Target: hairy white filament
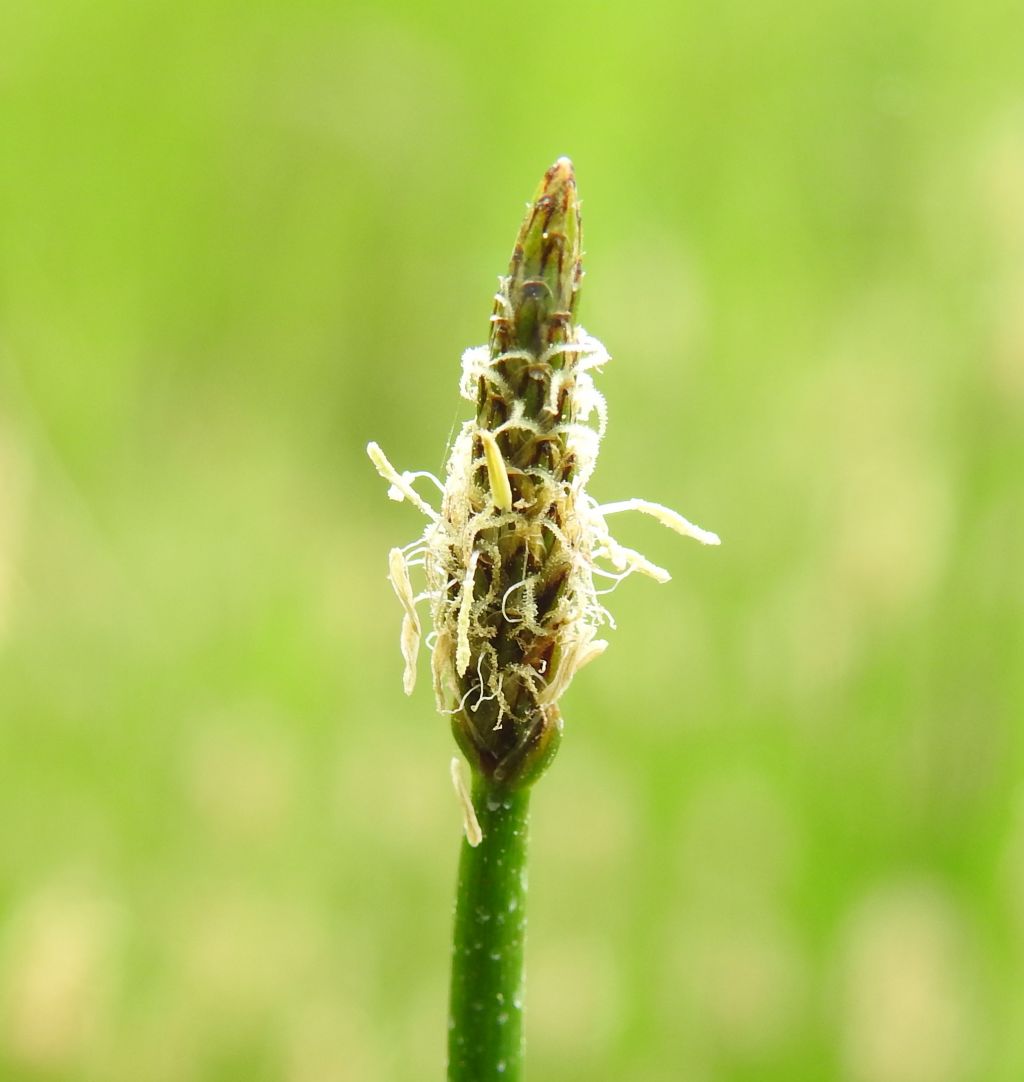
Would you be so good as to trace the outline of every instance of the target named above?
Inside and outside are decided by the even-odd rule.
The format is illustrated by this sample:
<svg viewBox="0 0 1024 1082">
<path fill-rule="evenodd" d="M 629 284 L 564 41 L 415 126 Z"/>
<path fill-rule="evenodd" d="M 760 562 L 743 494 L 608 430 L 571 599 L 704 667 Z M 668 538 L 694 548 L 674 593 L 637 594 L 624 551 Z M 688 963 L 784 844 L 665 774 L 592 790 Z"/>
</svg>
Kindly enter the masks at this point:
<svg viewBox="0 0 1024 1082">
<path fill-rule="evenodd" d="M 720 538 L 661 504 L 636 497 L 599 505 L 586 491 L 606 424 L 606 404 L 589 373 L 611 360 L 605 346 L 577 326 L 570 341 L 549 346 L 540 357 L 518 349 L 492 358 L 485 345 L 464 352 L 461 394 L 474 402 L 482 379 L 492 391 L 512 400 L 505 421 L 492 432 L 466 421 L 452 446 L 446 469 L 440 515 L 414 490 L 412 482 L 423 476 L 440 485 L 430 473 L 397 471 L 375 442 L 366 449 L 394 499 L 409 501 L 430 519 L 421 537 L 389 555 L 390 579 L 404 610 L 401 639 L 405 691 L 412 692 L 421 630 L 415 604 L 422 598 L 431 600 L 435 631 L 426 640 L 432 654 L 433 685 L 439 711 L 458 714 L 475 693 L 472 711 L 491 698 L 499 701 L 498 725 L 508 709 L 501 685 L 507 672 L 499 668 L 493 642 L 495 617 L 535 635 L 552 635 L 551 660 L 507 666 L 508 675 L 536 691 L 536 702 L 543 708 L 558 701 L 578 671 L 606 649 L 607 642 L 594 636 L 603 624 L 615 625 L 594 584 L 595 576 L 610 579 L 614 584 L 637 572 L 664 584 L 670 572 L 613 539 L 606 518 L 627 510 L 647 515 L 676 532 L 706 545 L 719 545 Z M 550 370 L 543 408 L 549 417 L 566 419 L 543 430 L 562 442 L 574 465 L 569 479 L 536 463 L 521 468 L 534 487 L 528 514 L 514 503 L 509 470 L 495 437 L 508 430 L 541 434 L 539 422 L 524 415 L 523 402 L 512 399 L 500 366 L 512 361 L 542 368 L 561 355 L 565 364 Z M 535 538 L 545 531 L 555 540 L 554 553 L 563 552 L 569 570 L 552 609 L 539 616 L 534 596 L 539 574 L 526 575 L 525 556 L 535 541 L 525 543 L 523 577 L 494 594 L 495 581 L 488 579 L 478 600 L 477 574 L 481 553 L 490 567 L 500 565 L 500 551 L 493 539 L 499 529 Z M 408 567 L 422 564 L 428 588 L 415 596 L 409 581 Z M 515 616 L 506 607 L 516 588 L 524 591 Z M 480 486 L 478 449 L 482 448 L 488 488 Z M 464 679 L 475 656 L 477 678 L 467 687 Z M 485 653 L 490 660 L 485 679 L 482 664 Z"/>
</svg>

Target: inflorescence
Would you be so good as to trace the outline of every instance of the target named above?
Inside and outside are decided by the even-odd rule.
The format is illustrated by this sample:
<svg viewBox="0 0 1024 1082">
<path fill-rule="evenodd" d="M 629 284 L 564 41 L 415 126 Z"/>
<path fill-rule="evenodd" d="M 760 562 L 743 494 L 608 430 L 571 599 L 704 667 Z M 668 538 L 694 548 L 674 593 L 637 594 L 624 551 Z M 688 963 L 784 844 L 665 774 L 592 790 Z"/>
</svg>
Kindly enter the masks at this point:
<svg viewBox="0 0 1024 1082">
<path fill-rule="evenodd" d="M 416 605 L 430 601 L 434 630 L 425 638 L 432 655 L 433 687 L 439 711 L 451 715 L 454 735 L 473 767 L 496 784 L 514 788 L 535 781 L 555 753 L 562 729 L 558 701 L 578 671 L 607 647 L 598 630 L 615 622 L 600 598 L 635 571 L 666 583 L 670 573 L 613 539 L 606 517 L 626 509 L 645 513 L 684 536 L 717 546 L 719 538 L 659 504 L 637 499 L 599 505 L 586 491 L 606 425 L 606 405 L 591 376 L 611 359 L 604 346 L 574 322 L 582 273 L 579 206 L 571 161 L 562 157 L 547 172 L 520 228 L 508 275 L 499 280 L 488 345 L 467 349 L 462 362 L 461 394 L 476 405 L 476 416 L 464 424 L 450 451 L 444 483 L 426 471 L 398 472 L 375 442 L 368 445 L 368 453 L 396 501 L 408 500 L 430 520 L 420 538 L 389 554 L 389 578 L 404 610 L 401 635 L 405 692 L 413 692 L 422 627 Z M 421 478 L 433 483 L 442 493 L 438 511 L 413 487 Z M 414 591 L 409 569 L 422 569 L 426 588 Z"/>
</svg>

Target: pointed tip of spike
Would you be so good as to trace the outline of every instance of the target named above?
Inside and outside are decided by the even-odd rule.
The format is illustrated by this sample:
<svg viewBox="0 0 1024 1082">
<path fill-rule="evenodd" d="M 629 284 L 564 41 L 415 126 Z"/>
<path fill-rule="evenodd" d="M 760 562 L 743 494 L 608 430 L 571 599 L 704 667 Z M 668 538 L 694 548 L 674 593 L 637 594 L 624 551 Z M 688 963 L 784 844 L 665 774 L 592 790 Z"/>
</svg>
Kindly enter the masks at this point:
<svg viewBox="0 0 1024 1082">
<path fill-rule="evenodd" d="M 556 176 L 567 179 L 574 176 L 574 168 L 572 160 L 568 156 L 562 155 L 554 163 L 549 172 L 553 178 Z"/>
<path fill-rule="evenodd" d="M 513 349 L 525 349 L 538 354 L 550 345 L 565 341 L 567 329 L 574 317 L 582 275 L 580 210 L 573 164 L 567 156 L 561 156 L 546 170 L 535 192 L 519 231 L 510 263 L 507 290 L 507 304 L 496 310 L 497 322 L 492 321 L 491 350 L 494 355 Z"/>
<path fill-rule="evenodd" d="M 547 170 L 535 195 L 535 202 L 546 196 L 555 201 L 562 213 L 570 213 L 570 205 L 575 203 L 575 174 L 572 160 L 567 156 L 560 156 Z"/>
</svg>

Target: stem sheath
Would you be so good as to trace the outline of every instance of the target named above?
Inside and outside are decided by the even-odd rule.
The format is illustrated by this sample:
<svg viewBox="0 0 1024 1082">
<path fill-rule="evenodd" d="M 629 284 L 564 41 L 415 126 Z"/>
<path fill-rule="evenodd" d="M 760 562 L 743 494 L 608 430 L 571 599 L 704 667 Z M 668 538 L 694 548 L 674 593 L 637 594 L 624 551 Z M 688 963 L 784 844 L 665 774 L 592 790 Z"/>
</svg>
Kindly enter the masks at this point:
<svg viewBox="0 0 1024 1082">
<path fill-rule="evenodd" d="M 448 1082 L 519 1082 L 522 1062 L 523 966 L 526 924 L 527 852 L 529 788 L 510 793 L 496 788 L 479 774 L 474 776 L 472 799 L 484 838 L 475 849 L 463 840 L 459 865 L 453 950 L 448 1043 Z"/>
</svg>

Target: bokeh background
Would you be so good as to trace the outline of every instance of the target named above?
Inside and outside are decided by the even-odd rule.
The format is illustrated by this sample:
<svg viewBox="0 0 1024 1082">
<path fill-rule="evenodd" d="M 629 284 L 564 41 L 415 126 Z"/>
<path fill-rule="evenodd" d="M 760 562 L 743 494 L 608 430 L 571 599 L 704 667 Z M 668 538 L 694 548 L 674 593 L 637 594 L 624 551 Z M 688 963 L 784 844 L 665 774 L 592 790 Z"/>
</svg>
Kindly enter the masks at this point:
<svg viewBox="0 0 1024 1082">
<path fill-rule="evenodd" d="M 387 549 L 422 529 L 414 511 L 389 502 L 363 451 L 375 438 L 401 468 L 440 468 L 450 431 L 467 413 L 456 392 L 460 351 L 481 341 L 526 198 L 556 155 L 575 158 L 589 254 L 581 317 L 616 356 L 601 379 L 612 417 L 592 491 L 603 500 L 642 494 L 721 532 L 720 551 L 685 543 L 647 520 L 617 520 L 619 535 L 674 571 L 669 586 L 633 579 L 615 595 L 613 648 L 570 689 L 563 751 L 535 795 L 528 998 L 531 1080 L 1009 1082 L 1024 1078 L 1024 246 L 1024 8 L 1014 2 L 546 4 L 55 0 L 3 5 L 0 24 L 0 1078 L 44 1082 L 408 1082 L 442 1077 L 449 924 L 460 820 L 447 773 L 452 744 L 423 672 L 412 699 L 401 694 L 398 606 L 385 579 Z"/>
</svg>

